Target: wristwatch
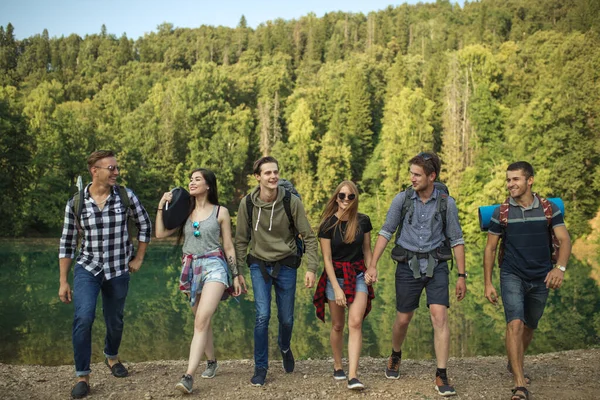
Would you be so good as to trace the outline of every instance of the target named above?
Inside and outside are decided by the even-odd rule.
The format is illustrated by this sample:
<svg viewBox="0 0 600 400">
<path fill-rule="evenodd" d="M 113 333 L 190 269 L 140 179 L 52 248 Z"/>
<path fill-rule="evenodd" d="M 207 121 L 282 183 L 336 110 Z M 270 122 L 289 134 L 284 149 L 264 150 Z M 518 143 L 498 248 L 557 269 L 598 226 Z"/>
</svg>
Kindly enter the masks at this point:
<svg viewBox="0 0 600 400">
<path fill-rule="evenodd" d="M 465 274 L 459 273 L 458 274 L 459 279 L 461 277 L 462 277 L 466 279 L 468 277 L 468 273 L 463 273 Z"/>
<path fill-rule="evenodd" d="M 563 273 L 566 272 L 566 267 L 558 264 L 556 264 L 555 268 L 557 268 L 563 272 Z"/>
</svg>

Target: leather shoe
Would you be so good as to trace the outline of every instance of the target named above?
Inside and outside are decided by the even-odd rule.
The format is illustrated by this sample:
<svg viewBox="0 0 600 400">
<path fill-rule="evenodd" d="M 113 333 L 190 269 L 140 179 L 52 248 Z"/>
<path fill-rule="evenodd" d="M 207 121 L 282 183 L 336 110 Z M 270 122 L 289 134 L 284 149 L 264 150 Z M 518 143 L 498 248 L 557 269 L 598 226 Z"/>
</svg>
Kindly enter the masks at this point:
<svg viewBox="0 0 600 400">
<path fill-rule="evenodd" d="M 89 385 L 84 381 L 79 381 L 73 388 L 71 392 L 71 394 L 72 398 L 77 399 L 83 398 L 87 396 L 89 394 L 90 390 Z"/>
<path fill-rule="evenodd" d="M 112 375 L 119 378 L 127 377 L 128 375 L 128 371 L 120 361 L 119 361 L 111 367 L 109 363 L 108 358 L 105 359 L 105 364 L 108 366 L 111 371 Z"/>
</svg>

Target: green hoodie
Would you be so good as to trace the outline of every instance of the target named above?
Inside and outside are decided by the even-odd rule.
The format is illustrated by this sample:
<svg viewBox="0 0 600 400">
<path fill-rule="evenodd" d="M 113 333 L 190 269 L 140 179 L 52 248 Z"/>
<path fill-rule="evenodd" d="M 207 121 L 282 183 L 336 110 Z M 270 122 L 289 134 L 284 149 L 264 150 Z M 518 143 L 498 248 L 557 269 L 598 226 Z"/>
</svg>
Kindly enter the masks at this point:
<svg viewBox="0 0 600 400">
<path fill-rule="evenodd" d="M 248 241 L 248 216 L 245 197 L 241 202 L 238 209 L 235 242 L 238 270 L 246 266 L 246 257 L 248 253 L 262 260 L 274 262 L 296 254 L 296 247 L 294 235 L 290 229 L 288 217 L 285 212 L 283 201 L 286 189 L 278 187 L 278 195 L 276 201 L 266 203 L 259 198 L 260 187 L 256 187 L 251 193 L 250 197 L 254 205 L 253 209 L 251 242 Z M 293 219 L 297 229 L 303 238 L 306 246 L 306 257 L 308 261 L 307 269 L 316 273 L 318 266 L 318 247 L 316 237 L 312 231 L 301 201 L 297 196 L 292 195 L 290 203 Z"/>
</svg>

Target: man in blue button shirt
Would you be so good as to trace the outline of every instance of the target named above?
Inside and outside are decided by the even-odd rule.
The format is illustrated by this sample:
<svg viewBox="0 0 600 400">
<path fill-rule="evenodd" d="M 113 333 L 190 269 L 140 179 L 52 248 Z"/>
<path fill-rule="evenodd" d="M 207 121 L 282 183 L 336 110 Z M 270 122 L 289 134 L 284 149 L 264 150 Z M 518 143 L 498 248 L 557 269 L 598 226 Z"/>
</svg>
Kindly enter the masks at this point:
<svg viewBox="0 0 600 400">
<path fill-rule="evenodd" d="M 456 286 L 456 297 L 460 302 L 466 294 L 466 283 L 464 241 L 458 217 L 458 211 L 454 199 L 437 189 L 434 184 L 439 175 L 441 162 L 436 153 L 421 153 L 409 160 L 412 190 L 404 191 L 395 196 L 388 211 L 384 225 L 380 231 L 373 253 L 373 258 L 365 275 L 366 283 L 377 282 L 377 263 L 397 228 L 401 224 L 403 206 L 406 196 L 411 196 L 406 200 L 413 202 L 412 211 L 405 213 L 401 231 L 395 244 L 400 247 L 408 254 L 405 262 L 398 262 L 395 275 L 397 312 L 392 334 L 392 351 L 386 370 L 386 377 L 390 379 L 398 379 L 402 344 L 406 336 L 409 324 L 418 306 L 421 293 L 425 288 L 434 331 L 434 341 L 437 363 L 435 386 L 441 396 L 451 396 L 457 393 L 449 383 L 446 370 L 449 353 L 449 336 L 448 317 L 449 297 L 449 272 L 447 262 L 439 259 L 439 251 L 446 240 L 452 249 L 456 260 L 459 274 Z M 438 203 L 443 198 L 447 201 L 446 224 L 442 219 Z"/>
<path fill-rule="evenodd" d="M 513 372 L 515 385 L 512 398 L 528 398 L 527 381 L 523 371 L 524 355 L 533 337 L 533 333 L 543 313 L 550 288 L 557 289 L 561 286 L 571 250 L 571 244 L 569 234 L 564 224 L 563 215 L 557 206 L 533 193 L 534 169 L 528 162 L 521 161 L 512 164 L 507 168 L 506 183 L 509 192 L 508 207 L 503 205 L 495 210 L 491 219 L 484 256 L 485 297 L 494 305 L 498 305 L 498 297 L 492 282 L 492 273 L 498 245 L 502 237 L 503 256 L 500 265 L 500 286 L 507 325 L 506 334 L 506 345 L 509 362 L 509 371 Z M 552 260 L 550 228 L 559 242 L 558 255 L 555 268 Z M 505 206 L 502 217 L 500 209 Z"/>
</svg>

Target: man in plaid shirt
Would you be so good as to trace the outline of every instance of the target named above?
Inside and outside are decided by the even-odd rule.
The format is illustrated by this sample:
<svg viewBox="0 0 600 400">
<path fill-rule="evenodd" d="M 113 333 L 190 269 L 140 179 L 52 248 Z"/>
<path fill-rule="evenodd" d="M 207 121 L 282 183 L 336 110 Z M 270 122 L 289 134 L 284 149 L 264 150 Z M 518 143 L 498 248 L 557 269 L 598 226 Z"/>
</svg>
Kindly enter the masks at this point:
<svg viewBox="0 0 600 400">
<path fill-rule="evenodd" d="M 71 393 L 73 398 L 84 398 L 89 392 L 89 382 L 91 351 L 91 335 L 98 294 L 102 292 L 103 310 L 107 330 L 106 335 L 104 353 L 106 357 L 105 362 L 115 377 L 126 377 L 129 373 L 117 357 L 123 330 L 123 313 L 130 275 L 140 269 L 151 234 L 151 224 L 148 214 L 132 191 L 128 188 L 126 191 L 130 206 L 126 207 L 121 197 L 118 185 L 115 183 L 120 172 L 114 152 L 101 150 L 93 153 L 88 158 L 88 169 L 92 177 L 92 183 L 85 187 L 80 217 L 76 215 L 74 196 L 66 205 L 63 230 L 59 250 L 60 278 L 59 298 L 62 302 L 69 303 L 74 300 L 74 319 L 72 335 L 76 373 L 78 380 Z M 139 245 L 136 255 L 127 228 L 128 218 L 132 218 L 139 230 L 138 237 Z M 67 279 L 77 243 L 78 234 L 81 234 L 81 244 L 74 269 L 73 294 Z"/>
</svg>

